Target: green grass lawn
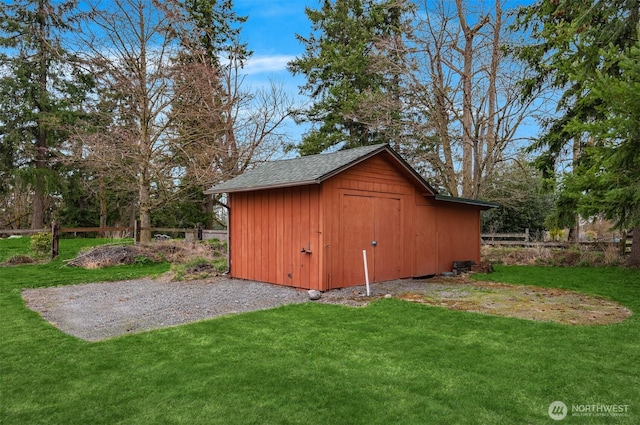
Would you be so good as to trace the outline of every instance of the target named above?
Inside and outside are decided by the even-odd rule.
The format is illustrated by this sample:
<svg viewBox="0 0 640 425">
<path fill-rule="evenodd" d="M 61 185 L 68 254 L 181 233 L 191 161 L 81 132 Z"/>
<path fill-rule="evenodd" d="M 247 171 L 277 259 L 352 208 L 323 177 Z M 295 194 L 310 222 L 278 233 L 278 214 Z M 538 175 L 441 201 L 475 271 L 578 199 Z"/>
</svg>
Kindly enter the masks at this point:
<svg viewBox="0 0 640 425">
<path fill-rule="evenodd" d="M 362 308 L 309 303 L 221 318 L 94 343 L 89 343 L 64 334 L 24 307 L 20 289 L 85 282 L 124 279 L 167 271 L 168 264 L 125 266 L 89 271 L 67 268 L 60 259 L 48 264 L 0 268 L 0 424 L 455 424 L 640 423 L 640 321 L 636 313 L 623 323 L 605 326 L 571 326 L 497 317 L 384 299 Z M 496 281 L 564 288 L 609 297 L 638 312 L 640 308 L 640 271 L 608 268 L 499 267 L 489 278 Z M 571 416 L 557 423 L 546 414 L 550 402 L 561 400 L 571 409 L 573 405 L 628 405 L 626 417 Z M 82 242 L 62 240 L 61 250 L 68 259 Z M 7 258 L 0 240 L 0 259 Z"/>
</svg>

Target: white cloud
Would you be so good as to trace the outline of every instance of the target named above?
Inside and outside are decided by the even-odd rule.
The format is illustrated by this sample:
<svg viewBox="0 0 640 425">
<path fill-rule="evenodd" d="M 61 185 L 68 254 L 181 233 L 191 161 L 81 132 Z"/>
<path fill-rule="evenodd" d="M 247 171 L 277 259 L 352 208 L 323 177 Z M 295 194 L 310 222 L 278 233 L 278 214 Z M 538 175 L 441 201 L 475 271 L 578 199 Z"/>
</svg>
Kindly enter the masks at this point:
<svg viewBox="0 0 640 425">
<path fill-rule="evenodd" d="M 277 72 L 286 70 L 287 63 L 295 59 L 295 56 L 287 55 L 275 55 L 271 56 L 256 56 L 249 59 L 243 69 L 243 73 L 250 74 L 248 75 L 268 72 Z"/>
</svg>

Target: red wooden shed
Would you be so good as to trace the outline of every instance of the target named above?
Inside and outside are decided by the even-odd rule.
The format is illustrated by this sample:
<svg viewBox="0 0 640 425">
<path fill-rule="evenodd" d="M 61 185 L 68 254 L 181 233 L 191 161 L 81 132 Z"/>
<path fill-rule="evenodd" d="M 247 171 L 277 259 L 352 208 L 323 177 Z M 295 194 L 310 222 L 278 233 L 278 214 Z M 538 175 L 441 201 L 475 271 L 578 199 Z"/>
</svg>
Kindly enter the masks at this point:
<svg viewBox="0 0 640 425">
<path fill-rule="evenodd" d="M 441 196 L 387 144 L 364 147 L 267 163 L 207 190 L 207 194 L 228 193 L 230 273 L 232 277 L 321 291 L 365 284 L 363 253 L 366 249 L 370 282 L 433 275 L 452 270 L 452 262 L 462 260 L 480 261 L 480 212 L 496 205 L 486 202 Z"/>
</svg>

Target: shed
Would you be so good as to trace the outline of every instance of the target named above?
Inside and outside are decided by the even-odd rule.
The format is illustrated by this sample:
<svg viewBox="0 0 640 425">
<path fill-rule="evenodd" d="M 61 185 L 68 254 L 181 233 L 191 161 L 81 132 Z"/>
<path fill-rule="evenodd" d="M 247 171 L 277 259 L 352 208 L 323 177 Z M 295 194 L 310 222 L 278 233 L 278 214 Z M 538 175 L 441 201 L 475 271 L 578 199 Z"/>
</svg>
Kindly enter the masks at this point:
<svg viewBox="0 0 640 425">
<path fill-rule="evenodd" d="M 235 278 L 259 281 L 307 289 L 326 290 L 365 284 L 363 250 L 366 250 L 370 282 L 377 282 L 403 278 L 433 275 L 452 270 L 452 261 L 467 260 L 480 261 L 480 211 L 496 206 L 487 202 L 442 196 L 387 144 L 383 144 L 266 163 L 207 190 L 207 194 L 228 193 L 230 275 Z"/>
</svg>

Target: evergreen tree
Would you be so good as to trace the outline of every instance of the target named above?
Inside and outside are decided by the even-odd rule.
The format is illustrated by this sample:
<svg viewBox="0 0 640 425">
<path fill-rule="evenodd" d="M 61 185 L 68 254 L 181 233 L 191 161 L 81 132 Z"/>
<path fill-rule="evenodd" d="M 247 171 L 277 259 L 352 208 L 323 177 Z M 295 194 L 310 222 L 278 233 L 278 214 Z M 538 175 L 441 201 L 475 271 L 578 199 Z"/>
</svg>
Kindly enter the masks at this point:
<svg viewBox="0 0 640 425">
<path fill-rule="evenodd" d="M 403 15 L 411 9 L 407 2 L 398 0 L 324 0 L 319 10 L 307 8 L 306 13 L 312 24 L 312 33 L 307 37 L 296 35 L 305 48 L 305 53 L 288 64 L 288 68 L 294 75 L 301 74 L 308 80 L 300 89 L 301 94 L 308 94 L 315 102 L 309 108 L 298 112 L 297 120 L 315 125 L 297 148 L 302 155 L 318 153 L 344 142 L 346 148 L 393 141 L 401 132 L 398 128 L 401 118 L 400 78 L 393 65 L 398 63 L 402 50 L 398 48 L 402 41 L 403 27 Z"/>
<path fill-rule="evenodd" d="M 593 142 L 586 149 L 572 173 L 566 174 L 563 182 L 565 192 L 572 196 L 580 214 L 589 217 L 601 214 L 607 219 L 612 220 L 618 229 L 634 229 L 631 264 L 640 266 L 640 129 L 637 124 L 640 120 L 640 41 L 621 56 L 602 51 L 603 56 L 620 70 L 616 76 L 599 74 L 589 84 L 590 92 L 601 101 L 597 108 L 602 118 L 598 120 L 585 123 L 575 122 L 570 126 L 577 131 L 589 132 Z"/>
<path fill-rule="evenodd" d="M 523 27 L 530 30 L 534 42 L 520 51 L 520 57 L 527 61 L 536 71 L 534 78 L 525 81 L 525 94 L 534 95 L 547 82 L 562 93 L 558 103 L 558 116 L 549 120 L 546 131 L 533 148 L 544 150 L 539 164 L 548 172 L 552 172 L 556 162 L 566 150 L 573 150 L 573 166 L 571 172 L 565 175 L 561 185 L 562 193 L 559 197 L 567 207 L 586 216 L 604 213 L 605 217 L 614 220 L 619 228 L 634 228 L 632 263 L 640 265 L 640 191 L 638 178 L 640 166 L 640 134 L 636 128 L 640 114 L 640 70 L 637 65 L 640 58 L 638 26 L 640 22 L 640 1 L 610 0 L 596 2 L 543 0 L 522 10 L 519 21 Z"/>
<path fill-rule="evenodd" d="M 517 51 L 518 56 L 527 63 L 533 72 L 528 78 L 522 81 L 525 96 L 537 96 L 549 86 L 560 93 L 557 108 L 558 114 L 545 121 L 545 131 L 530 149 L 541 151 L 539 166 L 549 175 L 553 174 L 555 166 L 564 153 L 572 152 L 576 160 L 590 139 L 582 130 L 571 123 L 596 121 L 602 118 L 599 106 L 602 100 L 589 91 L 589 84 L 597 74 L 616 76 L 620 73 L 617 64 L 605 59 L 601 49 L 606 49 L 609 54 L 619 56 L 625 53 L 638 39 L 637 27 L 640 22 L 640 1 L 612 0 L 593 2 L 573 0 L 559 2 L 554 0 L 540 0 L 534 4 L 520 9 L 518 26 L 528 32 L 531 41 Z"/>
<path fill-rule="evenodd" d="M 27 183 L 32 195 L 31 228 L 43 228 L 45 221 L 45 213 L 51 206 L 50 194 L 58 190 L 60 181 L 58 177 L 61 152 L 60 147 L 65 140 L 66 135 L 64 130 L 70 123 L 84 97 L 83 86 L 90 82 L 73 67 L 73 58 L 63 49 L 62 36 L 72 29 L 77 5 L 75 1 L 54 2 L 47 0 L 19 0 L 5 5 L 0 10 L 0 68 L 2 72 L 0 79 L 0 136 L 2 143 L 0 163 L 1 190 L 5 192 L 15 190 L 17 179 Z"/>
<path fill-rule="evenodd" d="M 164 212 L 174 208 L 187 212 L 190 217 L 194 217 L 192 225 L 200 221 L 208 227 L 212 226 L 213 198 L 203 195 L 203 188 L 223 179 L 232 177 L 243 171 L 238 169 L 240 152 L 233 126 L 234 109 L 238 99 L 228 77 L 236 68 L 242 68 L 251 54 L 244 43 L 239 42 L 241 26 L 247 18 L 235 14 L 232 0 L 178 0 L 171 6 L 175 9 L 173 24 L 176 29 L 176 36 L 183 48 L 173 60 L 174 64 L 173 74 L 175 89 L 171 115 L 173 120 L 175 163 L 184 170 L 180 185 L 181 195 L 178 206 L 164 207 Z"/>
</svg>

